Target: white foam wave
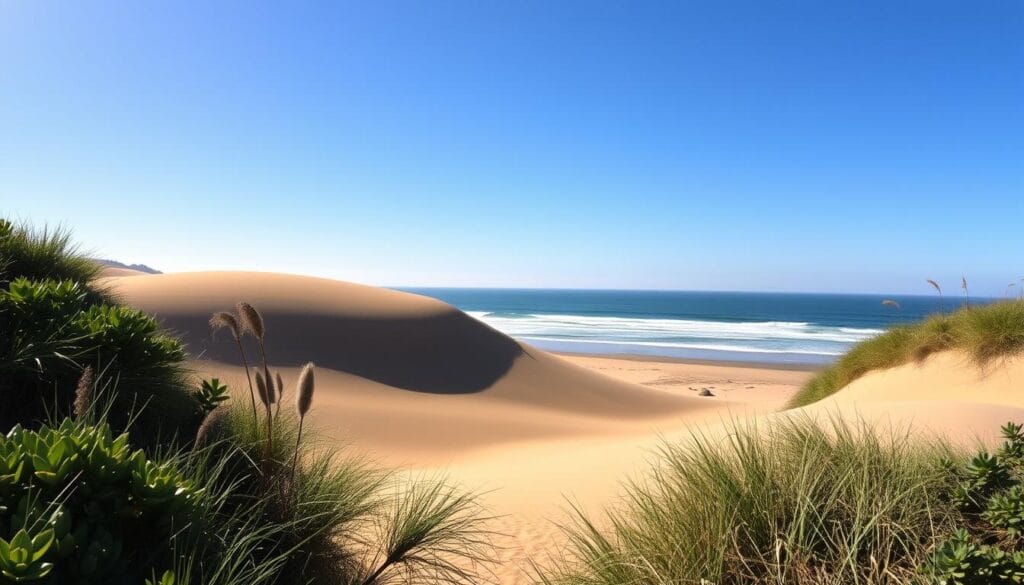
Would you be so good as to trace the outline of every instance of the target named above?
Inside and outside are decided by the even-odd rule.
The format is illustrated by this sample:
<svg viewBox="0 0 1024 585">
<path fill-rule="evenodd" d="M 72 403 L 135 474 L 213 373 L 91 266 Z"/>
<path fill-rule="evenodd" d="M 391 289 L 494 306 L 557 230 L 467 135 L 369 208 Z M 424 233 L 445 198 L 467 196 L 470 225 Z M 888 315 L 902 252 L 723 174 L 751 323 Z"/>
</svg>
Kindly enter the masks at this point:
<svg viewBox="0 0 1024 585">
<path fill-rule="evenodd" d="M 880 329 L 822 326 L 804 322 L 775 321 L 771 322 L 737 322 L 652 318 L 607 317 L 603 316 L 506 314 L 477 311 L 468 314 L 505 333 L 524 340 L 575 343 L 735 352 L 832 356 L 840 355 L 851 345 L 882 333 Z"/>
<path fill-rule="evenodd" d="M 532 315 L 528 318 L 519 317 L 511 318 L 484 312 L 469 312 L 472 316 L 504 332 L 514 335 L 557 335 L 561 332 L 579 333 L 586 337 L 640 338 L 661 337 L 691 337 L 742 340 L 758 340 L 779 339 L 827 341 L 845 343 L 859 342 L 881 333 L 880 329 L 817 326 L 799 322 L 736 322 L 560 315 Z"/>
</svg>

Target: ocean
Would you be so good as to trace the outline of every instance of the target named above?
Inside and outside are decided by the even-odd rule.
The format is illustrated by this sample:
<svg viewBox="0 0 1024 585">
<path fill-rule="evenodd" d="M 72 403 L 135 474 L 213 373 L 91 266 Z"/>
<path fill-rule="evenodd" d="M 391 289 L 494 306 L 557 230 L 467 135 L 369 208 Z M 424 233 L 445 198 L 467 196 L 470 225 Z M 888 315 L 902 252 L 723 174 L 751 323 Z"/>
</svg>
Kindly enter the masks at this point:
<svg viewBox="0 0 1024 585">
<path fill-rule="evenodd" d="M 832 362 L 854 344 L 881 333 L 886 327 L 904 321 L 914 321 L 940 309 L 938 296 L 903 296 L 779 293 L 588 290 L 410 288 L 406 291 L 434 297 L 453 305 L 498 330 L 520 340 L 549 351 L 606 355 L 634 355 L 705 360 L 820 365 Z M 902 305 L 899 309 L 881 304 L 888 297 Z M 959 299 L 946 298 L 946 309 L 959 304 Z"/>
</svg>

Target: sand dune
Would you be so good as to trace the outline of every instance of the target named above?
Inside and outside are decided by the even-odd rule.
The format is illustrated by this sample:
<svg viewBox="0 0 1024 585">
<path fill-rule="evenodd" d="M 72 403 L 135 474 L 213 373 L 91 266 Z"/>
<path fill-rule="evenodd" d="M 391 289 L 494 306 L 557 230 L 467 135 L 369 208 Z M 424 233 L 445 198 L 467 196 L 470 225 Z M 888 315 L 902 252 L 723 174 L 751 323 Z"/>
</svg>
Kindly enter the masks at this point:
<svg viewBox="0 0 1024 585">
<path fill-rule="evenodd" d="M 934 354 L 922 362 L 905 364 L 897 367 L 868 373 L 843 388 L 830 398 L 796 411 L 810 413 L 841 412 L 881 422 L 911 425 L 920 433 L 932 432 L 962 443 L 982 442 L 990 444 L 998 439 L 1000 426 L 1009 420 L 1024 421 L 1024 356 L 1018 355 L 997 360 L 983 366 L 978 365 L 968 356 L 956 350 Z"/>
<path fill-rule="evenodd" d="M 245 385 L 236 348 L 227 331 L 212 335 L 207 320 L 214 311 L 231 309 L 238 300 L 247 300 L 262 310 L 268 329 L 266 350 L 273 364 L 282 367 L 287 378 L 305 361 L 315 361 L 322 372 L 315 414 L 326 434 L 378 451 L 389 460 L 447 461 L 466 451 L 508 442 L 581 435 L 647 432 L 654 421 L 678 420 L 719 408 L 708 400 L 614 379 L 517 342 L 444 303 L 423 296 L 317 278 L 263 273 L 220 272 L 153 275 L 106 281 L 125 302 L 154 315 L 185 340 L 199 370 L 228 378 L 236 389 Z M 248 340 L 250 358 L 258 353 Z"/>
<path fill-rule="evenodd" d="M 835 396 L 839 401 L 863 403 L 899 400 L 934 401 L 964 401 L 1024 408 L 1024 356 L 1017 355 L 995 360 L 982 366 L 976 365 L 970 356 L 953 350 L 936 354 L 919 363 L 911 363 L 886 370 L 871 372 L 854 381 L 839 391 Z"/>
</svg>

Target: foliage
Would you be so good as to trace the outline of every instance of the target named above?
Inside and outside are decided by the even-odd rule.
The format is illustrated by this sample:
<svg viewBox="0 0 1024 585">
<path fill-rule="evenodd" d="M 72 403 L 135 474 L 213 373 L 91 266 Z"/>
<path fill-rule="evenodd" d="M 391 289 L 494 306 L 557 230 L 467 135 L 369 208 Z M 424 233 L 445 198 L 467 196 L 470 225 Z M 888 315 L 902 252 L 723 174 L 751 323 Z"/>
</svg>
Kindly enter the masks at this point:
<svg viewBox="0 0 1024 585">
<path fill-rule="evenodd" d="M 219 378 L 214 378 L 211 380 L 203 380 L 200 389 L 196 392 L 195 396 L 200 406 L 204 413 L 212 412 L 216 408 L 223 402 L 229 399 L 228 387 L 220 382 Z"/>
<path fill-rule="evenodd" d="M 29 431 L 17 425 L 0 440 L 0 573 L 8 581 L 42 581 L 48 583 L 103 583 L 122 582 L 149 573 L 152 567 L 168 563 L 168 544 L 199 520 L 194 503 L 203 493 L 172 464 L 148 460 L 142 451 L 130 449 L 127 434 L 114 437 L 108 425 L 93 426 L 79 425 L 67 419 L 58 427 Z"/>
<path fill-rule="evenodd" d="M 925 579 L 917 570 L 937 538 L 949 533 L 960 517 L 946 497 L 952 484 L 941 460 L 955 456 L 948 447 L 938 442 L 918 443 L 897 429 L 793 416 L 760 428 L 752 423 L 735 423 L 714 436 L 697 435 L 684 444 L 667 444 L 660 450 L 660 462 L 647 477 L 627 483 L 622 504 L 609 510 L 599 521 L 577 509 L 576 522 L 565 528 L 570 542 L 565 557 L 538 571 L 538 580 L 544 584 L 574 585 L 699 583 L 732 584 L 803 584 L 904 583 Z"/>
<path fill-rule="evenodd" d="M 1021 425 L 1010 422 L 1002 428 L 1004 442 L 996 454 L 990 454 L 982 450 L 964 465 L 945 464 L 954 484 L 950 497 L 951 502 L 964 514 L 964 525 L 936 547 L 931 559 L 922 566 L 922 572 L 950 585 L 969 585 L 995 583 L 1020 583 L 1024 582 L 1024 481 L 1024 430 Z"/>
<path fill-rule="evenodd" d="M 935 553 L 928 570 L 933 573 L 942 585 L 985 585 L 999 583 L 1024 583 L 1024 552 L 1009 553 L 997 547 L 977 544 L 966 530 L 958 529 L 952 537 L 942 543 Z"/>
<path fill-rule="evenodd" d="M 90 366 L 106 384 L 97 384 L 96 401 L 103 401 L 109 410 L 107 419 L 116 430 L 125 430 L 134 416 L 139 417 L 134 437 L 144 444 L 155 444 L 158 436 L 182 432 L 191 436 L 199 418 L 200 408 L 198 399 L 186 391 L 180 367 L 186 356 L 181 342 L 160 332 L 156 321 L 141 312 L 126 307 L 91 304 L 87 290 L 80 284 L 70 281 L 50 281 L 34 282 L 18 277 L 0 295 L 0 374 L 0 389 L 6 398 L 0 405 L 0 428 L 9 428 L 16 423 L 31 424 L 47 420 L 56 420 L 70 413 L 77 382 L 85 367 Z"/>
<path fill-rule="evenodd" d="M 1024 351 L 1024 300 L 1014 299 L 983 305 L 967 305 L 952 313 L 936 315 L 917 323 L 893 327 L 880 335 L 856 345 L 834 364 L 811 379 L 791 401 L 790 407 L 804 406 L 830 396 L 851 382 L 870 371 L 894 367 L 917 360 L 922 360 L 939 351 L 956 349 L 968 353 L 978 365 L 984 365 L 994 359 Z"/>
</svg>

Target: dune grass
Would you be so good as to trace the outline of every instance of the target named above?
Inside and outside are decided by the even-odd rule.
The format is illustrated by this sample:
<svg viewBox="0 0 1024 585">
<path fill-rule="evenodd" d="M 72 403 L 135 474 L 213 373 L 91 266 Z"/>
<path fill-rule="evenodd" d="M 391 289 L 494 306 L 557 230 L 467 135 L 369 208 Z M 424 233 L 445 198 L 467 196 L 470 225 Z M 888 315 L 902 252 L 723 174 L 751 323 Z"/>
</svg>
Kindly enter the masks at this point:
<svg viewBox="0 0 1024 585">
<path fill-rule="evenodd" d="M 912 441 L 908 433 L 892 429 L 876 429 L 862 422 L 820 421 L 798 417 L 770 424 L 734 423 L 726 436 L 695 436 L 685 444 L 663 446 L 658 464 L 649 475 L 626 485 L 624 502 L 598 521 L 577 509 L 576 521 L 565 528 L 570 544 L 564 557 L 537 571 L 537 581 L 546 585 L 696 584 L 793 584 L 902 583 L 919 581 L 918 566 L 927 559 L 932 545 L 951 532 L 959 519 L 956 508 L 940 495 L 948 492 L 950 479 L 943 462 L 956 455 L 944 443 Z"/>
<path fill-rule="evenodd" d="M 804 406 L 830 396 L 851 382 L 870 371 L 888 368 L 923 359 L 936 352 L 955 349 L 966 353 L 979 365 L 984 365 L 994 359 L 1024 351 L 1024 300 L 1017 299 L 1001 301 L 985 305 L 966 306 L 952 313 L 935 315 L 916 323 L 896 326 L 876 337 L 856 345 L 833 365 L 820 373 L 806 384 L 790 402 L 790 407 Z"/>
<path fill-rule="evenodd" d="M 89 287 L 95 302 L 112 301 L 109 291 L 96 286 L 95 281 L 102 269 L 100 265 L 84 255 L 72 239 L 70 230 L 61 227 L 36 229 L 27 224 L 19 224 L 0 217 L 0 287 L 5 287 L 19 276 L 35 281 L 49 280 L 78 282 Z"/>
<path fill-rule="evenodd" d="M 336 583 L 340 585 L 381 585 L 393 583 L 467 584 L 480 582 L 481 572 L 493 555 L 487 518 L 474 495 L 452 486 L 442 477 L 405 478 L 379 467 L 366 458 L 327 443 L 308 430 L 298 435 L 298 417 L 285 409 L 271 419 L 274 436 L 269 456 L 266 452 L 266 421 L 253 419 L 247 405 L 237 401 L 232 407 L 221 406 L 214 426 L 206 425 L 200 449 L 211 451 L 222 475 L 237 479 L 235 506 L 240 514 L 260 517 L 253 525 L 281 527 L 259 547 L 265 556 L 259 563 L 270 563 L 278 573 L 274 582 L 283 585 L 316 582 Z M 293 475 L 292 460 L 298 453 L 298 462 Z"/>
</svg>

